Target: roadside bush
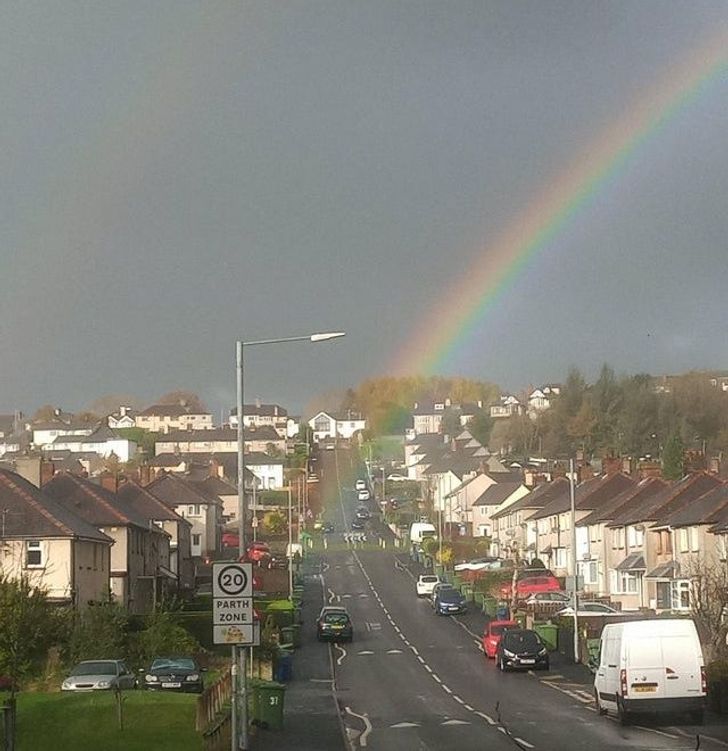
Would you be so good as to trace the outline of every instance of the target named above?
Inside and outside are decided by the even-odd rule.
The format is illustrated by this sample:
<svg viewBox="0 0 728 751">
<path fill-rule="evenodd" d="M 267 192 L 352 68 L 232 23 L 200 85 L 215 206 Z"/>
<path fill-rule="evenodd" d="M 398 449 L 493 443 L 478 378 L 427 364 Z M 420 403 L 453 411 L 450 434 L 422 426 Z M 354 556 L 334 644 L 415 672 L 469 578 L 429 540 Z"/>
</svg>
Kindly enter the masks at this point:
<svg viewBox="0 0 728 751">
<path fill-rule="evenodd" d="M 473 591 L 485 593 L 495 597 L 499 597 L 499 590 L 502 584 L 511 582 L 513 575 L 512 570 L 504 569 L 497 570 L 478 572 L 478 576 L 475 580 L 473 586 Z"/>
<path fill-rule="evenodd" d="M 128 652 L 129 658 L 135 665 L 147 665 L 154 657 L 165 656 L 180 656 L 196 654 L 202 650 L 198 640 L 178 622 L 173 612 L 159 610 L 146 619 L 145 628 L 137 633 L 130 635 Z"/>
<path fill-rule="evenodd" d="M 125 609 L 112 602 L 91 605 L 77 614 L 71 625 L 64 655 L 69 663 L 90 659 L 119 659 L 127 654 L 127 631 L 129 623 L 129 617 Z"/>
</svg>

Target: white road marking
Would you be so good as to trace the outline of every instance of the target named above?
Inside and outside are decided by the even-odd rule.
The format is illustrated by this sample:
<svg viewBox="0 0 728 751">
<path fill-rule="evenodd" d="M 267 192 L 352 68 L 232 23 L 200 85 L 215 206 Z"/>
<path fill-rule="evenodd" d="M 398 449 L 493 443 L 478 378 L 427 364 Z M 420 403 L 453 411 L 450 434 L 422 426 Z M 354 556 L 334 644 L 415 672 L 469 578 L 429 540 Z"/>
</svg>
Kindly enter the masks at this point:
<svg viewBox="0 0 728 751">
<path fill-rule="evenodd" d="M 452 691 L 447 685 L 443 684 L 442 683 L 442 687 L 448 694 L 452 695 L 453 692 Z"/>
<path fill-rule="evenodd" d="M 474 714 L 475 714 L 485 720 L 488 724 L 492 725 L 496 725 L 497 724 L 495 720 L 486 714 L 475 709 Z"/>
<path fill-rule="evenodd" d="M 340 644 L 336 643 L 335 642 L 334 647 L 340 651 L 341 653 L 340 657 L 337 658 L 336 663 L 337 665 L 341 666 L 342 662 L 343 659 L 347 656 L 347 652 L 346 651 Z"/>
<path fill-rule="evenodd" d="M 402 651 L 397 649 L 391 649 L 387 651 L 387 654 L 402 654 Z"/>
<path fill-rule="evenodd" d="M 470 725 L 470 723 L 466 721 L 455 719 L 450 719 L 440 723 L 442 727 L 443 726 L 466 725 Z"/>
<path fill-rule="evenodd" d="M 442 680 L 439 677 L 439 676 L 433 673 L 432 676 L 436 682 L 442 684 Z"/>
<path fill-rule="evenodd" d="M 367 650 L 362 650 L 356 653 L 359 655 L 373 655 L 374 653 L 373 651 Z"/>
<path fill-rule="evenodd" d="M 420 727 L 419 723 L 414 723 L 405 721 L 391 725 L 390 726 L 391 729 L 400 729 L 405 728 Z"/>
<path fill-rule="evenodd" d="M 472 712 L 474 711 L 473 707 L 468 704 L 464 704 L 464 708 L 469 711 Z"/>
<path fill-rule="evenodd" d="M 514 736 L 513 739 L 517 742 L 523 746 L 527 747 L 525 748 L 533 749 L 534 745 L 530 743 L 519 737 Z"/>
<path fill-rule="evenodd" d="M 463 705 L 465 704 L 464 700 L 460 697 L 456 695 L 453 695 L 453 699 L 460 704 Z"/>
<path fill-rule="evenodd" d="M 433 669 L 428 665 L 425 662 L 424 664 L 424 660 L 422 661 L 423 663 L 425 668 L 428 672 L 432 674 L 433 673 Z"/>
<path fill-rule="evenodd" d="M 367 747 L 367 737 L 372 731 L 372 726 L 366 714 L 358 714 L 352 711 L 350 707 L 346 706 L 345 710 L 347 713 L 363 721 L 365 729 L 359 737 L 358 739 L 360 747 Z"/>
</svg>

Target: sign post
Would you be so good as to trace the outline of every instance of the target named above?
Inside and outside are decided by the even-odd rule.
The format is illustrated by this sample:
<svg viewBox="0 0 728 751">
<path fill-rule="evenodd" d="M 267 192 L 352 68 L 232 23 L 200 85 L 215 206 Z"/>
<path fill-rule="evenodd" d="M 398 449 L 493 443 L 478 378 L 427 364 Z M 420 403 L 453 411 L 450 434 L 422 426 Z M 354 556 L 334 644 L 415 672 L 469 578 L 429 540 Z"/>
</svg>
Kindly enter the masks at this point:
<svg viewBox="0 0 728 751">
<path fill-rule="evenodd" d="M 213 564 L 213 601 L 213 643 L 226 645 L 251 646 L 255 643 L 254 630 L 252 587 L 253 577 L 251 563 L 226 562 Z"/>
</svg>

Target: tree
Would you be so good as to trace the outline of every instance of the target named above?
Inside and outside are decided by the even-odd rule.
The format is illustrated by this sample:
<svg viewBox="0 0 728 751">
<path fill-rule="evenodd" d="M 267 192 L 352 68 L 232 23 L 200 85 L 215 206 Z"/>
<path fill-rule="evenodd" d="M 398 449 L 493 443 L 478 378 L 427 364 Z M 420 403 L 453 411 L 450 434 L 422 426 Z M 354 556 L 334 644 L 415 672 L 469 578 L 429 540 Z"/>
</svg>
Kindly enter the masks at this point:
<svg viewBox="0 0 728 751">
<path fill-rule="evenodd" d="M 468 423 L 467 428 L 474 438 L 484 446 L 488 446 L 495 421 L 486 412 L 481 411 L 473 417 L 473 419 Z"/>
<path fill-rule="evenodd" d="M 33 416 L 33 420 L 38 421 L 48 421 L 52 420 L 55 416 L 56 407 L 49 404 L 47 404 L 42 406 L 37 409 Z"/>
<path fill-rule="evenodd" d="M 678 433 L 674 433 L 668 440 L 663 453 L 663 460 L 662 465 L 664 478 L 668 480 L 677 480 L 683 477 L 684 471 L 684 446 L 681 438 Z"/>
<path fill-rule="evenodd" d="M 0 674 L 10 677 L 12 695 L 16 692 L 21 682 L 47 653 L 49 647 L 53 644 L 58 632 L 57 612 L 50 606 L 43 590 L 33 586 L 27 576 L 13 581 L 0 574 Z"/>
<path fill-rule="evenodd" d="M 114 655 L 125 655 L 127 646 L 127 631 L 129 620 L 128 615 L 122 607 L 114 602 L 108 601 L 88 606 L 76 615 L 66 647 L 67 657 L 72 662 L 88 659 L 99 659 Z"/>
<path fill-rule="evenodd" d="M 264 527 L 273 534 L 280 534 L 287 530 L 287 520 L 279 511 L 271 511 L 264 514 L 263 523 Z"/>
<path fill-rule="evenodd" d="M 706 661 L 726 653 L 726 640 L 728 636 L 728 620 L 725 615 L 728 611 L 728 563 L 712 557 L 707 558 L 695 556 L 687 564 L 684 573 L 691 581 L 690 599 L 691 613 L 703 645 L 708 647 Z"/>
<path fill-rule="evenodd" d="M 207 408 L 199 396 L 193 392 L 185 390 L 174 390 L 163 395 L 156 401 L 160 404 L 171 405 L 179 405 L 187 408 L 193 412 L 207 412 Z"/>
</svg>

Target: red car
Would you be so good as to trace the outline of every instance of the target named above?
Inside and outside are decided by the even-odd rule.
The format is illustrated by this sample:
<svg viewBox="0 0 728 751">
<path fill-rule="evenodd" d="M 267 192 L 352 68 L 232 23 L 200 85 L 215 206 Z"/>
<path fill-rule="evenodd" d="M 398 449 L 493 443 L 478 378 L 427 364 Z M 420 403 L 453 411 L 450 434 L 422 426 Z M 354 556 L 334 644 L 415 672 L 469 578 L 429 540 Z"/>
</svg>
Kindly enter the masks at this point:
<svg viewBox="0 0 728 751">
<path fill-rule="evenodd" d="M 561 591 L 561 587 L 558 580 L 551 571 L 546 569 L 542 570 L 533 570 L 520 573 L 516 585 L 516 599 L 520 601 L 524 600 L 534 594 L 542 592 L 554 592 Z M 512 582 L 508 581 L 501 585 L 500 592 L 500 598 L 510 600 L 512 593 Z"/>
<path fill-rule="evenodd" d="M 504 631 L 510 628 L 519 628 L 518 622 L 510 620 L 492 620 L 486 626 L 482 638 L 482 644 L 484 653 L 487 658 L 494 659 L 499 642 Z"/>
</svg>

